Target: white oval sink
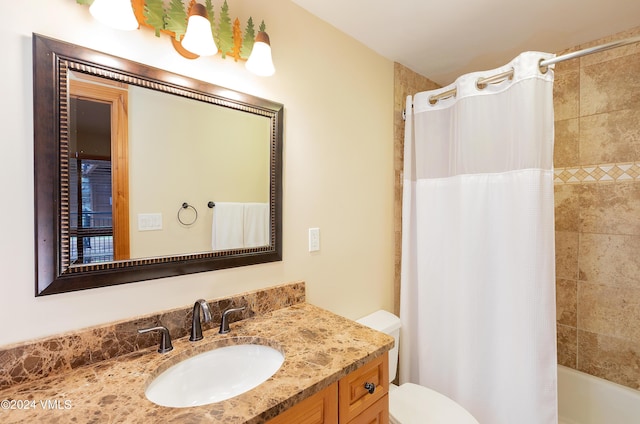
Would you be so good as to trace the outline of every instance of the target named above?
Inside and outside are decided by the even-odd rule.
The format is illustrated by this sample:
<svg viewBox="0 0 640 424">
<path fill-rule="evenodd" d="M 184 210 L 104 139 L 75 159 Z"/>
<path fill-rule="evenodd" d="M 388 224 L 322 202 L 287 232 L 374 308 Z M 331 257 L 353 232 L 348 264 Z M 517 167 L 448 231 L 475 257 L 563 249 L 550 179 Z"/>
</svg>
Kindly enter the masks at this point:
<svg viewBox="0 0 640 424">
<path fill-rule="evenodd" d="M 281 366 L 285 359 L 281 352 L 269 346 L 252 344 L 241 344 L 217 348 L 186 359 L 170 367 L 153 380 L 144 393 L 147 398 L 158 405 L 170 407 L 186 407 L 210 404 L 228 399 L 250 390 L 261 384 L 273 375 Z"/>
</svg>

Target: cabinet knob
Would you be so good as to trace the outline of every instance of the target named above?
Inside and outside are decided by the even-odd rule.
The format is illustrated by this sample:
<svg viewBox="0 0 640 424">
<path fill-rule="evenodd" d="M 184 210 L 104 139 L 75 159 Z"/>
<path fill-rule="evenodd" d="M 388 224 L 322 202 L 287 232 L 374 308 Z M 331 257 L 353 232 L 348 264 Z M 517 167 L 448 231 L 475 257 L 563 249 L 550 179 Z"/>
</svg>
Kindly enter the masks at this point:
<svg viewBox="0 0 640 424">
<path fill-rule="evenodd" d="M 375 384 L 373 383 L 367 382 L 364 384 L 364 388 L 371 394 L 373 394 L 375 390 Z"/>
</svg>

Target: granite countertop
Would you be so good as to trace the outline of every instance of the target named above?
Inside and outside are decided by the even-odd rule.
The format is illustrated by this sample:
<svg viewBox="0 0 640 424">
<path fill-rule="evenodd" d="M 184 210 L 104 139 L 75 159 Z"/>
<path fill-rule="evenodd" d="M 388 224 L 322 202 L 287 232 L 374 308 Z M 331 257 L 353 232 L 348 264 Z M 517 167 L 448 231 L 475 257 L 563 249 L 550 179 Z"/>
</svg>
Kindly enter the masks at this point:
<svg viewBox="0 0 640 424">
<path fill-rule="evenodd" d="M 151 422 L 178 423 L 262 423 L 288 408 L 337 381 L 344 376 L 387 351 L 393 346 L 393 338 L 307 303 L 301 303 L 233 323 L 229 334 L 219 335 L 216 328 L 203 331 L 204 339 L 198 342 L 189 342 L 187 336 L 173 341 L 174 350 L 165 354 L 157 354 L 157 346 L 89 365 L 58 375 L 10 387 L 0 392 L 0 422 L 5 424 L 29 422 L 50 423 L 147 423 Z M 147 399 L 144 394 L 145 387 L 162 371 L 181 360 L 216 347 L 251 342 L 268 345 L 283 351 L 285 360 L 281 368 L 268 380 L 256 388 L 228 400 L 208 405 L 185 408 L 173 408 L 158 406 Z"/>
</svg>

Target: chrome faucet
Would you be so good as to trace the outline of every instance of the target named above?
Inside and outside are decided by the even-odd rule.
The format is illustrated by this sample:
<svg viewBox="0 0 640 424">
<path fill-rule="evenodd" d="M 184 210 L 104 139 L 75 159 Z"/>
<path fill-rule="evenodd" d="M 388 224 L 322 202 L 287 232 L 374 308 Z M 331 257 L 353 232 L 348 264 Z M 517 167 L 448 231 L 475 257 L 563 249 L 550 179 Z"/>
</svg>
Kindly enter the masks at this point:
<svg viewBox="0 0 640 424">
<path fill-rule="evenodd" d="M 212 320 L 211 313 L 210 309 L 207 303 L 204 299 L 199 299 L 194 303 L 192 321 L 190 341 L 197 341 L 203 339 L 200 317 L 200 311 L 202 310 L 204 322 L 209 322 Z"/>
<path fill-rule="evenodd" d="M 226 310 L 222 315 L 222 317 L 220 325 L 219 334 L 226 334 L 230 332 L 229 323 L 229 319 L 228 317 L 231 313 L 241 311 L 247 308 L 245 307 L 240 307 L 238 308 L 234 308 Z"/>
<path fill-rule="evenodd" d="M 161 335 L 160 345 L 158 351 L 160 353 L 165 353 L 171 351 L 173 348 L 171 340 L 170 334 L 167 328 L 163 326 L 158 326 L 142 329 L 136 330 L 141 334 L 153 331 L 159 331 Z"/>
</svg>

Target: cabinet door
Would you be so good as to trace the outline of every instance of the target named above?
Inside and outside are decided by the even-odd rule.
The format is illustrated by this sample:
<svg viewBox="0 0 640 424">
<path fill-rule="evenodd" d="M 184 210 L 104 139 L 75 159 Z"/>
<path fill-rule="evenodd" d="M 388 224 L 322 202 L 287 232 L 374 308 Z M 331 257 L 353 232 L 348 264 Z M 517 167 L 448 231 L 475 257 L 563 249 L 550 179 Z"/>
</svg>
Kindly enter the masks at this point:
<svg viewBox="0 0 640 424">
<path fill-rule="evenodd" d="M 388 354 L 387 353 L 375 359 L 344 377 L 339 382 L 339 409 L 340 423 L 347 423 L 362 413 L 368 408 L 378 401 L 384 399 L 388 391 L 389 380 L 388 369 Z M 388 412 L 388 400 L 382 402 Z"/>
<path fill-rule="evenodd" d="M 351 420 L 348 424 L 389 424 L 388 395 L 387 393 L 385 396 L 366 409 L 360 414 Z"/>
<path fill-rule="evenodd" d="M 330 386 L 290 408 L 274 418 L 268 421 L 267 424 L 334 424 L 338 422 L 338 383 L 335 383 Z"/>
</svg>

